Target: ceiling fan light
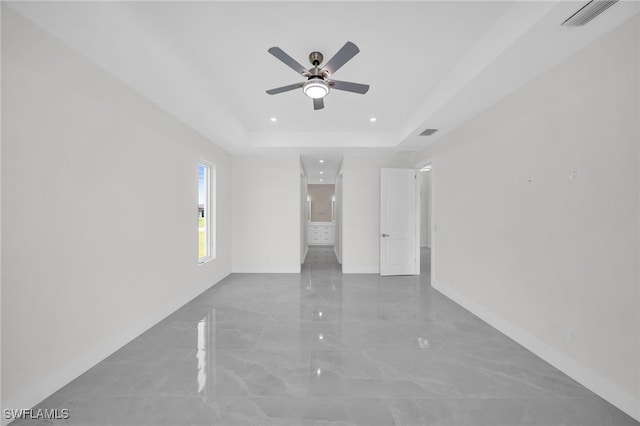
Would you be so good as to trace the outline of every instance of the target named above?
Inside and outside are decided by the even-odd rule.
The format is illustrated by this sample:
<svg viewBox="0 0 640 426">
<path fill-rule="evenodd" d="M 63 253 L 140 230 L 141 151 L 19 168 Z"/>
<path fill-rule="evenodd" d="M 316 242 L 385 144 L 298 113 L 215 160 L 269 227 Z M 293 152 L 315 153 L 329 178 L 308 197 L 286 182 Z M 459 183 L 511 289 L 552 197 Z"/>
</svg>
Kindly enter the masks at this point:
<svg viewBox="0 0 640 426">
<path fill-rule="evenodd" d="M 303 90 L 304 94 L 311 98 L 316 99 L 322 98 L 326 96 L 329 92 L 329 86 L 324 80 L 316 79 L 311 79 L 304 83 Z"/>
</svg>

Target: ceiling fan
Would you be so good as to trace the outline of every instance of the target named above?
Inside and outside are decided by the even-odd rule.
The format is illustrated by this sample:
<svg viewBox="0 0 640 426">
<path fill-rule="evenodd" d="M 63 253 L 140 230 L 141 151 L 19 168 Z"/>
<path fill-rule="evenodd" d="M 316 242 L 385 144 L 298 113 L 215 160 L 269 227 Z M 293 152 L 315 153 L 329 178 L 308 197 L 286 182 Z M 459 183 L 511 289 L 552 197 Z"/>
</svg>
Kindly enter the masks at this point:
<svg viewBox="0 0 640 426">
<path fill-rule="evenodd" d="M 308 80 L 302 82 L 267 90 L 266 93 L 273 95 L 297 89 L 302 87 L 304 94 L 313 99 L 314 110 L 318 110 L 324 108 L 324 103 L 323 98 L 329 93 L 330 88 L 354 93 L 365 94 L 369 89 L 369 85 L 335 80 L 330 78 L 334 73 L 359 52 L 358 47 L 353 43 L 349 41 L 322 67 L 321 66 L 323 59 L 322 53 L 315 51 L 310 53 L 309 59 L 313 67 L 309 69 L 305 69 L 302 65 L 278 47 L 272 47 L 267 51 L 298 73 L 305 77 Z"/>
</svg>

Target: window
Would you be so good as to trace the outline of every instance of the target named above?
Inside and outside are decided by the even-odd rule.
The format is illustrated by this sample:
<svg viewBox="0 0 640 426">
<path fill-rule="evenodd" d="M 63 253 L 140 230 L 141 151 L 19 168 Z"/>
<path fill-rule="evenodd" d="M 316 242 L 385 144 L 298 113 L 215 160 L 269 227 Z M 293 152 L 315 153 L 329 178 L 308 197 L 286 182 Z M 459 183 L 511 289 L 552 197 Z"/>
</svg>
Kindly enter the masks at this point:
<svg viewBox="0 0 640 426">
<path fill-rule="evenodd" d="M 212 169 L 210 165 L 199 163 L 198 166 L 198 259 L 199 263 L 203 263 L 214 258 L 212 233 L 213 229 L 213 217 L 211 209 L 212 204 L 211 200 L 213 187 L 212 182 Z"/>
</svg>

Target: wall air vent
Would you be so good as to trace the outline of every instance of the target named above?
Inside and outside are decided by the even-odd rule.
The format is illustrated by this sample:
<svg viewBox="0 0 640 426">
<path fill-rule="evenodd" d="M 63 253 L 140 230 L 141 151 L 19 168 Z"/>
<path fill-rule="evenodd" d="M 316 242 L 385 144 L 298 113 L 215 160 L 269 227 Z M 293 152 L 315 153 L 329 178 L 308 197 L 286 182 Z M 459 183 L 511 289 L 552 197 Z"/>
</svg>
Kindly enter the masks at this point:
<svg viewBox="0 0 640 426">
<path fill-rule="evenodd" d="M 427 129 L 420 133 L 420 136 L 428 136 L 432 135 L 439 130 L 436 129 Z"/>
<path fill-rule="evenodd" d="M 619 0 L 592 0 L 589 2 L 568 18 L 560 25 L 570 27 L 579 26 L 583 26 L 592 20 L 618 1 Z"/>
</svg>

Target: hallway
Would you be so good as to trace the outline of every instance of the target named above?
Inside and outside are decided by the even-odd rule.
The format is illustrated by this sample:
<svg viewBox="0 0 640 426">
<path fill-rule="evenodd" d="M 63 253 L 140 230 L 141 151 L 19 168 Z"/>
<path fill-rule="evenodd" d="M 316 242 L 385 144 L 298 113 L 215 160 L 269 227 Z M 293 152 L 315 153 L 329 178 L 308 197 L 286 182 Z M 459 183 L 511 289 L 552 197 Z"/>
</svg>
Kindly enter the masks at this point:
<svg viewBox="0 0 640 426">
<path fill-rule="evenodd" d="M 635 421 L 432 289 L 429 284 L 429 275 L 382 278 L 371 274 L 342 275 L 331 246 L 311 246 L 301 274 L 232 274 L 40 404 L 37 408 L 69 408 L 69 420 L 31 422 L 17 421 L 13 424 L 134 425 L 301 425 L 314 424 L 367 425 L 548 425 L 638 425 Z M 422 249 L 422 268 L 429 267 L 429 249 Z"/>
</svg>

